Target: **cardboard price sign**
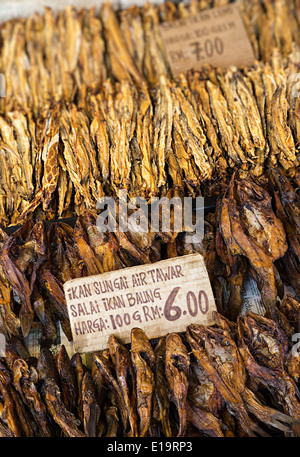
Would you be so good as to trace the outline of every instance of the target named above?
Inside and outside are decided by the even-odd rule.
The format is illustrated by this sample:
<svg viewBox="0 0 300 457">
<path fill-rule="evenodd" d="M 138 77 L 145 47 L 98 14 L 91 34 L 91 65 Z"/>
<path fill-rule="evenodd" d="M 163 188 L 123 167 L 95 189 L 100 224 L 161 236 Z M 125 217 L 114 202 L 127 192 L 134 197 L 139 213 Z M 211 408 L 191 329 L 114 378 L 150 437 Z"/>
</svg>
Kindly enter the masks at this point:
<svg viewBox="0 0 300 457">
<path fill-rule="evenodd" d="M 165 48 L 168 60 L 173 76 L 186 72 L 191 69 L 200 70 L 203 64 L 210 64 L 213 66 L 222 67 L 235 66 L 239 67 L 252 65 L 255 59 L 254 52 L 237 5 L 234 4 L 223 7 L 210 9 L 195 15 L 191 16 L 171 22 L 167 22 L 160 24 L 160 31 Z"/>
<path fill-rule="evenodd" d="M 187 325 L 193 322 L 209 325 L 214 325 L 212 314 L 216 307 L 207 271 L 202 257 L 199 253 L 161 261 L 151 264 L 142 265 L 102 274 L 68 281 L 64 284 L 64 288 L 74 342 L 75 350 L 82 353 L 100 350 L 107 348 L 109 335 L 113 334 L 125 344 L 130 342 L 131 329 L 138 326 L 144 330 L 149 338 L 154 338 L 166 335 L 171 332 L 180 332 L 185 331 Z"/>
</svg>

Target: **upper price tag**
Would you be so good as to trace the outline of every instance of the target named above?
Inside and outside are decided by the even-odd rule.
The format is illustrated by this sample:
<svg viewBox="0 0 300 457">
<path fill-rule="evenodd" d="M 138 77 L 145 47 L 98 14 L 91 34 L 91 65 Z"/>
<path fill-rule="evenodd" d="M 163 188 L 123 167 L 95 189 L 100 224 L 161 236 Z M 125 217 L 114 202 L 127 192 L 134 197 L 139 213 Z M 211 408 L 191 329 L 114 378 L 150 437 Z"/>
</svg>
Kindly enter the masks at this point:
<svg viewBox="0 0 300 457">
<path fill-rule="evenodd" d="M 200 70 L 203 64 L 209 64 L 218 67 L 238 66 L 236 67 L 250 66 L 255 62 L 255 56 L 246 29 L 237 5 L 234 4 L 223 7 L 215 8 L 207 10 L 198 14 L 171 22 L 166 22 L 159 25 L 169 64 L 174 77 L 181 73 L 185 73 L 189 70 Z"/>
<path fill-rule="evenodd" d="M 112 333 L 125 344 L 130 342 L 131 328 L 140 327 L 145 331 L 148 338 L 154 338 L 163 336 L 171 332 L 180 332 L 185 331 L 187 326 L 193 322 L 205 325 L 214 325 L 212 314 L 216 309 L 213 293 L 203 258 L 200 254 L 191 254 L 154 263 L 127 268 L 98 275 L 75 279 L 65 282 L 64 287 L 75 348 L 77 352 L 85 353 L 104 349 L 108 347 L 108 338 Z"/>
</svg>

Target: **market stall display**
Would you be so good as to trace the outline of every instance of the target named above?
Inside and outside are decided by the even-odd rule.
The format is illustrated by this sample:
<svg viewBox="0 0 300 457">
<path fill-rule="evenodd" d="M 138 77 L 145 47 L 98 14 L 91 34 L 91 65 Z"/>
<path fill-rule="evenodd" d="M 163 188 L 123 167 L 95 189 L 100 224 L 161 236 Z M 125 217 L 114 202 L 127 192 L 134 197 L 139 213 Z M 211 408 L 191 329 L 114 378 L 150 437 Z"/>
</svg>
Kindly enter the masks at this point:
<svg viewBox="0 0 300 457">
<path fill-rule="evenodd" d="M 116 10 L 107 2 L 99 9 L 77 9 L 71 6 L 59 12 L 46 8 L 44 13 L 11 19 L 0 25 L 0 71 L 6 78 L 6 95 L 0 101 L 0 333 L 5 339 L 5 350 L 0 359 L 0 436 L 140 437 L 227 436 L 300 436 L 299 356 L 293 336 L 300 331 L 300 220 L 299 191 L 300 99 L 298 87 L 300 71 L 300 6 L 298 0 L 237 1 L 255 56 L 254 66 L 217 68 L 204 64 L 200 71 L 189 69 L 176 78 L 172 76 L 158 26 L 208 9 L 229 5 L 229 1 L 192 0 L 190 4 L 168 2 Z M 111 333 L 106 350 L 90 353 L 87 360 L 56 341 L 62 331 L 69 342 L 73 341 L 63 284 L 71 280 L 194 253 L 202 254 L 216 301 L 215 325 L 207 327 L 195 321 L 185 331 L 150 340 L 143 328 L 133 328 L 127 345 Z M 117 218 L 115 231 L 99 231 L 97 202 L 104 196 L 113 197 L 118 206 L 121 190 L 129 197 L 142 197 L 150 204 L 152 197 L 216 197 L 216 211 L 205 211 L 204 238 L 190 242 L 188 226 L 179 231 L 154 230 L 149 216 L 143 217 L 147 228 L 142 234 L 131 227 L 124 233 Z M 257 285 L 262 313 L 245 308 L 244 287 L 248 280 Z M 41 328 L 38 356 L 33 356 L 26 343 L 36 324 Z M 171 212 L 172 225 L 177 216 Z M 74 218 L 71 226 L 65 218 Z"/>
</svg>

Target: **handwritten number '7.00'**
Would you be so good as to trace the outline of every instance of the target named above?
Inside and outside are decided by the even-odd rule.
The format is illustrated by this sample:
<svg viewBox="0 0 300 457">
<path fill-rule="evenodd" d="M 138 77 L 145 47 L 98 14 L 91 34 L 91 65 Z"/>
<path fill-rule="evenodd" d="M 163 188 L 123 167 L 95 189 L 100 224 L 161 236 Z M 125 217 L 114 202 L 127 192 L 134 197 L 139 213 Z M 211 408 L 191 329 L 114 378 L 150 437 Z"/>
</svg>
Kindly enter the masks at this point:
<svg viewBox="0 0 300 457">
<path fill-rule="evenodd" d="M 224 51 L 224 44 L 222 40 L 218 37 L 214 38 L 216 39 L 210 40 L 212 39 L 207 39 L 202 42 L 196 42 L 190 43 L 190 47 L 192 47 L 192 51 L 191 51 L 195 56 L 197 61 L 200 61 L 205 59 L 214 57 L 216 55 L 222 55 Z"/>
</svg>

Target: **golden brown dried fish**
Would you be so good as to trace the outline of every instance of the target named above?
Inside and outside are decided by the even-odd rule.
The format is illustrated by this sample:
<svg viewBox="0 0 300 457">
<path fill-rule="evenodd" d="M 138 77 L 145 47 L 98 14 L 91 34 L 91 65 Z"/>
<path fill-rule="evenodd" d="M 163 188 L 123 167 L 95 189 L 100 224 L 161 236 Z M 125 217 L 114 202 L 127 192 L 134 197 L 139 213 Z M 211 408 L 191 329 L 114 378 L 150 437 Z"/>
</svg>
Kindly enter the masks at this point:
<svg viewBox="0 0 300 457">
<path fill-rule="evenodd" d="M 98 432 L 98 424 L 100 416 L 100 409 L 96 399 L 95 390 L 93 383 L 92 378 L 89 372 L 85 372 L 82 382 L 82 393 L 83 415 L 83 423 L 85 435 L 91 437 L 96 437 Z"/>
<path fill-rule="evenodd" d="M 110 143 L 108 133 L 108 127 L 105 118 L 104 110 L 105 102 L 102 97 L 100 92 L 95 96 L 91 96 L 90 100 L 90 104 L 93 118 L 90 125 L 90 131 L 91 137 L 94 141 L 97 147 L 99 167 L 101 171 L 101 175 L 104 183 L 108 181 L 110 174 L 110 157 L 109 153 L 110 149 Z"/>
<path fill-rule="evenodd" d="M 84 437 L 85 435 L 80 429 L 81 424 L 80 420 L 66 409 L 61 399 L 60 391 L 58 387 L 53 378 L 48 378 L 44 380 L 43 388 L 42 386 L 44 400 L 47 406 L 48 411 L 54 420 L 60 427 L 64 433 L 68 436 L 73 437 Z"/>
<path fill-rule="evenodd" d="M 131 357 L 136 376 L 137 411 L 140 419 L 139 430 L 139 436 L 143 437 L 147 435 L 150 425 L 152 410 L 154 387 L 154 375 L 153 371 L 155 362 L 155 356 L 150 343 L 142 329 L 136 328 L 131 329 Z"/>
<path fill-rule="evenodd" d="M 165 76 L 160 76 L 160 82 L 159 89 L 157 93 L 156 109 L 153 120 L 154 128 L 153 146 L 155 155 L 155 160 L 158 172 L 158 179 L 157 186 L 160 187 L 166 183 L 165 160 L 168 154 L 168 151 L 171 146 L 171 137 L 173 121 L 173 105 L 170 82 Z"/>
<path fill-rule="evenodd" d="M 0 436 L 3 437 L 12 437 L 14 436 L 13 433 L 5 423 L 0 419 Z"/>
<path fill-rule="evenodd" d="M 112 391 L 108 391 L 107 397 L 106 401 L 104 405 L 104 412 L 106 420 L 106 426 L 105 437 L 116 437 L 117 435 L 118 430 L 119 426 L 119 418 L 118 411 L 117 400 Z"/>
<path fill-rule="evenodd" d="M 155 356 L 155 365 L 154 369 L 155 377 L 155 384 L 154 411 L 155 417 L 161 424 L 162 431 L 165 437 L 171 437 L 172 435 L 169 416 L 170 404 L 170 395 L 166 378 L 165 371 L 165 358 L 166 344 L 165 337 L 159 338 L 159 340 L 155 348 L 154 354 Z"/>
<path fill-rule="evenodd" d="M 222 200 L 222 208 L 220 214 L 220 229 L 227 247 L 231 255 L 241 254 L 247 257 L 260 278 L 259 283 L 263 301 L 266 307 L 275 305 L 277 294 L 275 278 L 275 272 L 273 262 L 284 255 L 287 248 L 285 232 L 280 221 L 275 215 L 272 209 L 270 195 L 260 187 L 245 180 L 242 188 L 241 184 L 235 184 L 235 176 L 233 176 L 229 188 L 228 196 L 225 195 Z M 276 230 L 277 236 L 273 237 Z"/>
<path fill-rule="evenodd" d="M 54 358 L 50 350 L 46 348 L 42 348 L 40 352 L 37 362 L 37 370 L 39 378 L 39 380 L 45 381 L 47 379 L 54 379 L 55 383 L 59 385 L 59 376 L 55 362 Z"/>
<path fill-rule="evenodd" d="M 237 141 L 234 131 L 234 127 L 230 112 L 225 99 L 223 96 L 219 87 L 210 81 L 206 81 L 206 86 L 209 94 L 212 113 L 217 122 L 218 131 L 221 136 L 221 142 L 222 146 L 227 152 L 230 160 L 229 165 L 237 164 L 243 169 L 247 169 L 247 160 L 243 151 Z"/>
<path fill-rule="evenodd" d="M 86 266 L 89 275 L 95 275 L 103 272 L 104 270 L 102 264 L 99 260 L 95 255 L 89 243 L 89 234 L 86 225 L 86 218 L 85 214 L 81 214 L 77 219 L 75 224 L 74 231 L 74 237 L 77 249 Z M 97 223 L 96 222 L 94 217 L 93 224 Z"/>
<path fill-rule="evenodd" d="M 192 106 L 186 98 L 179 87 L 172 86 L 174 110 L 174 126 L 179 133 L 183 141 L 186 145 L 189 153 L 194 159 L 196 165 L 199 170 L 200 175 L 203 180 L 211 178 L 213 170 L 206 153 L 204 149 L 204 146 L 207 140 L 202 128 L 197 119 L 196 114 Z"/>
<path fill-rule="evenodd" d="M 38 379 L 38 375 L 35 369 L 31 366 L 29 367 L 25 360 L 19 356 L 9 348 L 6 349 L 6 358 L 7 364 L 11 371 L 13 376 L 13 384 L 16 390 L 19 394 L 23 402 L 28 408 L 36 425 L 37 430 L 35 431 L 35 435 L 39 436 L 50 437 L 51 435 L 50 425 L 47 418 L 46 408 L 36 386 L 36 383 Z"/>
<path fill-rule="evenodd" d="M 108 342 L 111 358 L 115 364 L 116 376 L 119 385 L 123 396 L 127 411 L 130 428 L 129 436 L 138 437 L 137 413 L 136 411 L 137 403 L 137 390 L 135 376 L 129 352 L 117 339 L 114 335 L 111 335 Z"/>
<path fill-rule="evenodd" d="M 59 375 L 59 383 L 61 388 L 61 392 L 62 400 L 66 407 L 71 413 L 75 413 L 77 404 L 78 396 L 78 388 L 75 370 L 71 363 L 69 356 L 64 345 L 62 345 L 59 351 L 56 362 L 57 366 L 57 370 Z"/>
<path fill-rule="evenodd" d="M 143 76 L 139 73 L 129 52 L 124 39 L 122 35 L 116 15 L 110 3 L 105 3 L 101 10 L 101 17 L 104 27 L 104 32 L 108 49 L 109 56 L 112 61 L 112 70 L 115 78 L 119 79 L 121 74 L 124 79 L 130 80 L 132 76 L 137 85 L 141 85 L 144 81 Z M 117 60 L 118 67 L 113 67 Z"/>
<path fill-rule="evenodd" d="M 128 418 L 128 412 L 122 393 L 121 389 L 116 379 L 115 380 L 114 367 L 110 360 L 106 359 L 102 354 L 93 353 L 93 359 L 98 369 L 103 376 L 107 385 L 111 388 L 112 392 L 116 399 L 116 404 L 118 408 L 120 416 L 124 430 L 127 430 Z M 113 415 L 116 419 L 115 413 Z"/>
<path fill-rule="evenodd" d="M 30 300 L 31 291 L 29 282 L 23 272 L 18 269 L 13 258 L 11 253 L 13 252 L 15 246 L 19 243 L 25 241 L 32 227 L 33 223 L 29 222 L 18 230 L 10 237 L 6 241 L 1 250 L 0 259 L 2 267 L 9 281 L 12 288 L 19 297 L 21 301 L 22 305 L 19 315 L 22 331 L 24 336 L 27 336 L 31 327 L 34 318 L 34 314 Z M 35 261 L 33 257 L 31 261 Z"/>
<path fill-rule="evenodd" d="M 84 421 L 83 398 L 83 379 L 86 372 L 88 371 L 85 365 L 83 364 L 81 355 L 77 352 L 71 357 L 71 365 L 74 369 L 75 375 L 76 376 L 77 392 L 76 413 L 83 424 Z"/>
<path fill-rule="evenodd" d="M 2 398 L 4 403 L 4 407 L 3 411 L 1 415 L 3 419 L 15 437 L 22 437 L 22 430 L 17 414 L 15 405 L 10 393 L 10 386 L 9 388 L 10 380 L 10 375 L 6 367 L 1 361 L 0 365 L 1 369 L 0 374 L 0 390 Z"/>
<path fill-rule="evenodd" d="M 72 339 L 72 335 L 69 320 L 67 306 L 65 297 L 62 285 L 60 281 L 51 273 L 49 262 L 43 264 L 40 269 L 37 281 L 38 281 L 39 286 L 55 310 L 60 321 L 64 332 L 69 340 L 70 342 Z"/>
<path fill-rule="evenodd" d="M 188 411 L 188 420 L 205 435 L 213 437 L 223 437 L 224 435 L 222 431 L 222 425 L 219 419 L 211 413 L 201 409 L 196 406 L 192 404 L 188 403 L 187 407 Z"/>
<path fill-rule="evenodd" d="M 284 357 L 288 348 L 288 341 L 282 329 L 273 321 L 264 317 L 249 312 L 244 316 L 239 318 L 238 326 L 239 334 L 239 351 L 243 358 L 247 371 L 252 379 L 258 381 L 274 394 L 277 404 L 283 407 L 284 412 L 298 421 L 300 404 L 297 398 L 298 394 L 298 390 L 293 378 L 288 375 L 284 368 Z M 299 436 L 299 425 L 294 423 L 293 428 L 295 434 Z"/>
<path fill-rule="evenodd" d="M 188 395 L 188 401 L 197 408 L 211 413 L 215 416 L 218 416 L 221 410 L 224 405 L 224 401 L 220 393 L 217 389 L 212 381 L 209 377 L 204 369 L 197 362 L 197 360 L 193 360 L 191 364 L 190 383 Z"/>
<path fill-rule="evenodd" d="M 145 44 L 144 47 L 143 72 L 148 81 L 153 85 L 159 82 L 161 75 L 170 76 L 170 71 L 167 59 L 165 55 L 164 45 L 163 45 L 161 36 L 158 29 L 159 17 L 159 9 L 158 5 L 147 3 L 141 11 L 142 19 L 143 23 L 144 39 Z"/>
<path fill-rule="evenodd" d="M 297 165 L 297 161 L 294 141 L 291 130 L 288 125 L 287 120 L 288 103 L 286 99 L 285 90 L 285 86 L 282 85 L 278 87 L 273 95 L 271 103 L 271 127 L 278 150 L 273 150 L 273 154 L 278 154 L 278 161 L 287 171 L 292 170 Z"/>
<path fill-rule="evenodd" d="M 239 422 L 244 431 L 250 436 L 255 436 L 254 431 L 264 435 L 264 431 L 250 418 L 243 402 L 241 394 L 244 390 L 245 376 L 245 369 L 240 355 L 234 343 L 225 332 L 194 324 L 191 324 L 188 328 L 187 336 L 194 355 L 199 363 L 213 382 L 234 415 L 239 418 Z M 224 364 L 221 360 L 224 359 Z"/>
<path fill-rule="evenodd" d="M 59 130 L 60 122 L 59 120 L 60 106 L 58 103 L 48 114 L 45 131 L 42 140 L 42 146 L 41 157 L 44 164 L 44 170 L 42 182 L 43 191 L 42 195 L 43 209 L 45 211 L 49 211 L 53 194 L 58 184 L 59 170 L 58 158 L 59 136 Z"/>
<path fill-rule="evenodd" d="M 175 333 L 167 335 L 166 340 L 165 367 L 166 375 L 173 397 L 172 399 L 176 405 L 179 418 L 179 424 L 177 436 L 184 436 L 187 423 L 187 406 L 188 380 L 190 361 L 188 352 L 179 335 Z"/>
</svg>

